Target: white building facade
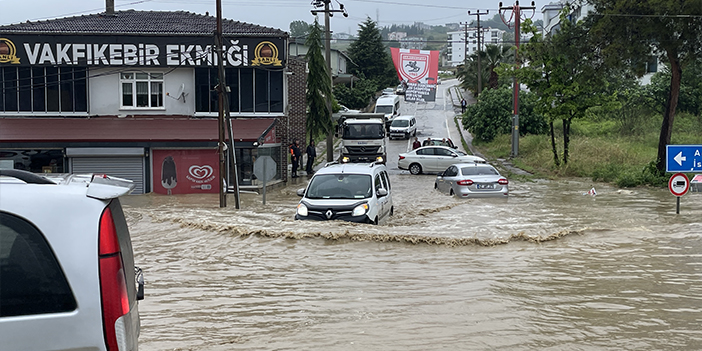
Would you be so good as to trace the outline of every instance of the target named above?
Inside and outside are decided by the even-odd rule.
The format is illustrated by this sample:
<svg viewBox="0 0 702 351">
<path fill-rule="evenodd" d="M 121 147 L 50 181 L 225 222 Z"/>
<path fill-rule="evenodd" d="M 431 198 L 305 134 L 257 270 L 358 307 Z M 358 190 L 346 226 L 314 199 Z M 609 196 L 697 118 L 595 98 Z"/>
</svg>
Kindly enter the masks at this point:
<svg viewBox="0 0 702 351">
<path fill-rule="evenodd" d="M 448 37 L 447 56 L 450 65 L 455 67 L 464 63 L 465 59 L 478 51 L 478 28 L 468 28 L 467 31 L 455 31 L 447 33 Z M 482 33 L 481 37 L 480 50 L 484 52 L 486 45 L 501 45 L 503 41 L 504 30 L 489 28 L 482 28 Z"/>
</svg>

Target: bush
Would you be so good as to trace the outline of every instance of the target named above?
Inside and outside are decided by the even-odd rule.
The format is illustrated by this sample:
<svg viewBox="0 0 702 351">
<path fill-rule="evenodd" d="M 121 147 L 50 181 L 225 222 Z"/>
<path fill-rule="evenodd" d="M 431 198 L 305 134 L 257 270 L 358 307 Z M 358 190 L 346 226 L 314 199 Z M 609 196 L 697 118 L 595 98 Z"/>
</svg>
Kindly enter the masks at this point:
<svg viewBox="0 0 702 351">
<path fill-rule="evenodd" d="M 470 131 L 476 139 L 486 142 L 494 140 L 498 135 L 511 134 L 513 113 L 513 91 L 508 87 L 486 90 L 481 93 L 478 102 L 473 105 L 469 105 L 463 117 L 463 123 L 466 129 Z M 525 92 L 520 92 L 519 121 L 519 129 L 521 137 L 528 134 L 542 134 L 546 132 L 548 127 L 544 118 L 534 112 L 534 103 L 536 95 Z"/>
</svg>

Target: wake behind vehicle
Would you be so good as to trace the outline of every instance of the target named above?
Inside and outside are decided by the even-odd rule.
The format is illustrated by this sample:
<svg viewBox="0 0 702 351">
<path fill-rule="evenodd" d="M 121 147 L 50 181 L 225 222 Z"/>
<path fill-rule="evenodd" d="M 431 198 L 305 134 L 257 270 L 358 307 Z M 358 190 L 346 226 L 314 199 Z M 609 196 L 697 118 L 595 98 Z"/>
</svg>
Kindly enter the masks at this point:
<svg viewBox="0 0 702 351">
<path fill-rule="evenodd" d="M 441 172 L 451 165 L 457 163 L 486 163 L 484 159 L 480 157 L 466 154 L 466 153 L 447 146 L 424 146 L 406 153 L 399 154 L 398 167 L 403 170 L 409 170 L 411 174 L 415 175 L 427 172 Z"/>
<path fill-rule="evenodd" d="M 297 191 L 298 195 L 302 197 L 297 207 L 295 220 L 341 220 L 354 222 L 378 224 L 394 213 L 392 198 L 392 191 L 386 166 L 380 163 L 360 164 L 342 164 L 334 163 L 327 165 L 315 173 L 307 187 Z"/>
<path fill-rule="evenodd" d="M 450 166 L 443 172 L 438 175 L 435 181 L 434 188 L 444 193 L 461 198 L 486 197 L 507 197 L 509 193 L 507 178 L 502 176 L 493 166 L 487 164 L 465 163 L 458 163 Z"/>
<path fill-rule="evenodd" d="M 1 350 L 94 350 L 135 351 L 140 330 L 138 300 L 143 299 L 143 277 L 140 269 L 135 267 L 131 240 L 119 197 L 132 191 L 135 186 L 132 181 L 101 175 L 66 175 L 46 177 L 20 170 L 0 170 L 0 330 Z"/>
<path fill-rule="evenodd" d="M 369 113 L 356 113 L 354 114 L 343 114 L 339 120 L 337 135 L 341 140 L 339 147 L 340 149 L 340 162 L 378 162 L 385 163 L 387 159 L 387 145 L 383 114 Z"/>
</svg>

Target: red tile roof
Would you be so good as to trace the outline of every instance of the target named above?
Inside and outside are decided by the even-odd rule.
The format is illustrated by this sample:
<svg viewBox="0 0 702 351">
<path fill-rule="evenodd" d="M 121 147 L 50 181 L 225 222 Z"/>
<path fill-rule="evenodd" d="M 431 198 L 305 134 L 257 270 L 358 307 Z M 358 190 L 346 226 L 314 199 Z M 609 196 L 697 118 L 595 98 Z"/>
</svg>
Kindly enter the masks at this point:
<svg viewBox="0 0 702 351">
<path fill-rule="evenodd" d="M 122 142 L 139 141 L 218 141 L 218 122 L 216 118 L 178 118 L 132 117 L 122 118 L 110 117 L 88 118 L 0 118 L 0 145 L 4 142 Z M 274 122 L 274 118 L 257 118 L 255 119 L 232 119 L 233 134 L 235 141 L 254 141 Z"/>
</svg>

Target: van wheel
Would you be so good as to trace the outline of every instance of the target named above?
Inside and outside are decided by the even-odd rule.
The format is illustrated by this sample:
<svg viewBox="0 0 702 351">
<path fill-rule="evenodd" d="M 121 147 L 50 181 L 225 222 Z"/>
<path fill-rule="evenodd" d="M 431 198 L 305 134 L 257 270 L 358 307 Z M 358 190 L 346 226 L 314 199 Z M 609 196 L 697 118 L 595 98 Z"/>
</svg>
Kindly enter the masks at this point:
<svg viewBox="0 0 702 351">
<path fill-rule="evenodd" d="M 451 193 L 448 195 L 453 196 L 455 195 L 453 189 L 451 189 L 450 192 Z"/>
<path fill-rule="evenodd" d="M 390 216 L 394 215 L 394 206 L 392 206 L 390 212 Z"/>
<path fill-rule="evenodd" d="M 378 225 L 379 224 L 379 220 L 378 217 L 376 217 L 372 224 L 374 225 Z"/>
<path fill-rule="evenodd" d="M 417 133 L 416 129 L 415 129 L 413 133 L 413 135 L 415 138 Z"/>
<path fill-rule="evenodd" d="M 422 168 L 420 164 L 414 163 L 409 166 L 409 170 L 412 175 L 417 175 L 421 173 L 422 172 Z"/>
<path fill-rule="evenodd" d="M 436 182 L 434 185 L 434 189 L 438 189 L 438 186 Z"/>
</svg>

